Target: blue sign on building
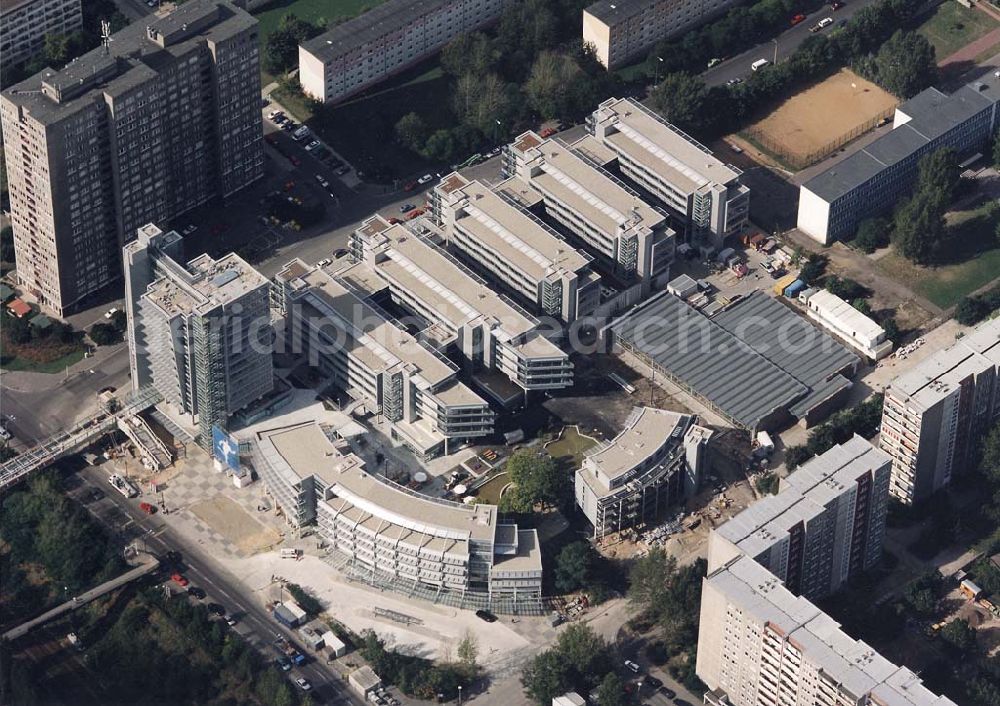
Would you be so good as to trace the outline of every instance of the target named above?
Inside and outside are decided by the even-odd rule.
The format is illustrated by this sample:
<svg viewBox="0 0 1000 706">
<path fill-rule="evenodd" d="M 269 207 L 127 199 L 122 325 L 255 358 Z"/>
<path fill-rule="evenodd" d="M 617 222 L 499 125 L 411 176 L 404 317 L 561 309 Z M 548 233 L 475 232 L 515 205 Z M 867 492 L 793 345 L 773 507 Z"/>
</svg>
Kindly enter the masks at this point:
<svg viewBox="0 0 1000 706">
<path fill-rule="evenodd" d="M 240 469 L 239 445 L 231 436 L 217 426 L 213 426 L 213 455 L 216 459 L 225 464 L 230 468 L 236 470 Z"/>
</svg>

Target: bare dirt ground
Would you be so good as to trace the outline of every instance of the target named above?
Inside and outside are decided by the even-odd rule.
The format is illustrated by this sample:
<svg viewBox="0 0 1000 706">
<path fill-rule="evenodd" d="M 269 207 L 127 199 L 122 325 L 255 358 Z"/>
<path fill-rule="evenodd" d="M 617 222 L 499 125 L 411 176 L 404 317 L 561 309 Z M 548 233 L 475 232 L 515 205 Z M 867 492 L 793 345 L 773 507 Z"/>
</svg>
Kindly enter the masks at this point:
<svg viewBox="0 0 1000 706">
<path fill-rule="evenodd" d="M 747 128 L 744 133 L 778 155 L 802 162 L 822 158 L 843 144 L 873 127 L 881 118 L 890 117 L 898 102 L 896 98 L 876 85 L 863 79 L 847 69 L 842 69 L 831 77 L 789 98 L 767 116 Z"/>
<path fill-rule="evenodd" d="M 218 495 L 212 498 L 201 501 L 188 507 L 191 512 L 234 545 L 245 555 L 251 555 L 268 549 L 279 543 L 281 539 L 277 532 L 263 525 L 247 513 L 237 503 L 224 496 Z"/>
</svg>

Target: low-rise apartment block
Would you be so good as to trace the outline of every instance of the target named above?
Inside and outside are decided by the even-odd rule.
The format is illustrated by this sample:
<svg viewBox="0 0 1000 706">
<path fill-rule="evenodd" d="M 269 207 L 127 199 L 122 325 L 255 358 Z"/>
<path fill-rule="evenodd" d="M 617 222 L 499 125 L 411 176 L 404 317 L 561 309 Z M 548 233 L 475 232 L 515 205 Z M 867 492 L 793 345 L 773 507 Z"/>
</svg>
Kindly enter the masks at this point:
<svg viewBox="0 0 1000 706">
<path fill-rule="evenodd" d="M 674 216 L 677 229 L 698 243 L 720 249 L 726 238 L 741 233 L 749 223 L 749 190 L 740 180 L 742 172 L 734 166 L 725 164 L 713 155 L 707 148 L 664 120 L 634 99 L 611 98 L 604 101 L 587 120 L 587 131 L 615 155 L 614 163 L 624 177 L 658 200 Z"/>
<path fill-rule="evenodd" d="M 505 189 L 528 191 L 527 197 L 534 198 L 538 195 L 518 180 L 507 180 L 492 188 L 479 181 L 470 181 L 456 172 L 447 175 L 435 188 L 432 195 L 433 220 L 443 229 L 449 247 L 473 268 L 500 282 L 517 296 L 542 313 L 569 323 L 593 313 L 600 301 L 600 277 L 590 269 L 590 259 L 563 239 L 552 229 L 520 205 Z"/>
<path fill-rule="evenodd" d="M 617 436 L 589 451 L 575 475 L 575 502 L 594 528 L 594 538 L 599 540 L 613 533 L 652 522 L 669 506 L 697 491 L 701 471 L 704 466 L 711 430 L 697 425 L 693 416 L 648 407 L 636 407 Z"/>
<path fill-rule="evenodd" d="M 452 443 L 460 443 L 492 433 L 494 416 L 487 402 L 457 379 L 458 368 L 434 349 L 419 341 L 350 286 L 349 282 L 320 268 L 311 268 L 300 260 L 293 260 L 275 277 L 284 297 L 286 349 L 306 356 L 309 363 L 355 399 L 363 400 L 389 422 L 392 438 L 401 442 L 420 458 L 430 458 L 449 451 Z"/>
<path fill-rule="evenodd" d="M 183 264 L 183 241 L 175 231 L 164 232 L 151 223 L 138 230 L 138 238 L 124 248 L 129 355 L 133 391 L 150 386 L 161 392 L 169 411 L 178 413 L 198 429 L 199 443 L 211 443 L 213 425 L 226 430 L 231 415 L 271 392 L 274 385 L 269 297 L 270 282 L 235 253 L 216 260 L 206 254 Z"/>
<path fill-rule="evenodd" d="M 962 159 L 983 152 L 1000 125 L 1000 72 L 988 73 L 948 96 L 935 88 L 929 88 L 897 107 L 891 131 L 800 186 L 797 224 L 799 229 L 824 245 L 853 235 L 863 220 L 889 212 L 901 198 L 910 192 L 917 179 L 919 162 L 923 156 L 945 147 L 953 148 Z"/>
<path fill-rule="evenodd" d="M 808 316 L 871 359 L 877 361 L 891 353 L 893 346 L 892 340 L 887 339 L 885 331 L 877 323 L 844 300 L 825 289 L 817 289 L 807 296 L 799 297 L 806 303 Z"/>
<path fill-rule="evenodd" d="M 360 263 L 337 273 L 342 278 L 376 294 L 386 287 L 394 302 L 427 324 L 420 333 L 423 339 L 441 351 L 453 346 L 469 364 L 470 370 L 493 370 L 506 377 L 523 391 L 559 389 L 573 385 L 573 366 L 568 355 L 541 334 L 538 321 L 504 296 L 494 291 L 427 237 L 441 232 L 429 222 L 421 221 L 417 228 L 426 231 L 424 238 L 400 224 L 392 225 L 379 215 L 368 218 L 352 235 L 352 250 Z"/>
<path fill-rule="evenodd" d="M 583 10 L 583 42 L 593 46 L 598 61 L 608 69 L 616 69 L 641 57 L 660 41 L 674 37 L 690 29 L 705 23 L 737 4 L 736 0 L 599 0 Z"/>
<path fill-rule="evenodd" d="M 850 578 L 875 566 L 880 560 L 885 531 L 891 458 L 862 438 L 856 437 L 807 462 L 782 481 L 779 493 L 759 500 L 711 533 L 708 556 L 710 573 L 736 557 L 744 554 L 778 577 L 789 591 L 815 601 L 835 592 Z"/>
<path fill-rule="evenodd" d="M 584 247 L 606 263 L 622 280 L 640 280 L 647 288 L 668 278 L 675 251 L 675 232 L 669 228 L 666 214 L 650 206 L 634 191 L 602 169 L 588 155 L 603 151 L 607 162 L 613 157 L 595 138 L 587 136 L 570 146 L 556 138 L 544 140 L 537 134 L 529 130 L 504 149 L 505 171 L 541 194 L 546 214 L 566 229 Z"/>
<path fill-rule="evenodd" d="M 114 35 L 108 48 L 99 48 L 78 57 L 60 71 L 46 70 L 0 93 L 0 109 L 19 283 L 45 309 L 63 317 L 89 295 L 122 278 L 121 249 L 145 223 L 166 223 L 212 199 L 228 197 L 263 176 L 258 21 L 226 0 L 190 0 L 169 14 L 134 23 Z"/>
<path fill-rule="evenodd" d="M 541 554 L 536 530 L 519 530 L 516 525 L 500 523 L 496 506 L 483 504 L 466 505 L 420 495 L 366 470 L 364 464 L 343 444 L 338 444 L 314 421 L 257 432 L 252 458 L 256 469 L 283 510 L 296 523 L 314 523 L 330 551 L 346 559 L 353 573 L 381 586 L 398 582 L 460 593 L 473 592 L 491 597 L 536 598 L 541 596 L 542 576 Z"/>
<path fill-rule="evenodd" d="M 49 34 L 67 35 L 82 27 L 82 0 L 1 0 L 0 5 L 0 53 L 5 64 L 12 65 L 27 61 L 40 52 L 44 46 L 45 36 Z"/>
<path fill-rule="evenodd" d="M 820 706 L 956 706 L 951 700 L 931 693 L 911 670 L 890 663 L 867 644 L 847 636 L 835 621 L 808 600 L 830 594 L 857 572 L 873 566 L 880 557 L 884 532 L 890 458 L 858 436 L 820 455 L 784 479 L 779 494 L 757 502 L 709 535 L 708 575 L 702 586 L 696 674 L 709 687 L 703 701 L 710 706 L 780 706 L 787 703 Z"/>
<path fill-rule="evenodd" d="M 880 445 L 893 460 L 890 490 L 892 495 L 908 505 L 925 499 L 949 483 L 953 475 L 967 470 L 972 446 L 1000 414 L 1000 318 L 984 323 L 950 347 L 931 356 L 893 380 L 885 390 Z"/>
<path fill-rule="evenodd" d="M 709 689 L 703 701 L 710 706 L 778 706 L 782 704 L 805 704 L 823 706 L 957 706 L 950 699 L 933 694 L 912 671 L 889 662 L 865 642 L 855 640 L 842 631 L 839 624 L 804 597 L 794 595 L 772 573 L 748 556 L 740 556 L 710 573 L 703 582 L 696 673 Z"/>
<path fill-rule="evenodd" d="M 323 102 L 335 102 L 360 91 L 432 55 L 461 34 L 473 31 L 497 20 L 511 0 L 387 0 L 355 18 L 336 26 L 299 46 L 299 79 L 303 90 L 308 96 Z"/>
</svg>

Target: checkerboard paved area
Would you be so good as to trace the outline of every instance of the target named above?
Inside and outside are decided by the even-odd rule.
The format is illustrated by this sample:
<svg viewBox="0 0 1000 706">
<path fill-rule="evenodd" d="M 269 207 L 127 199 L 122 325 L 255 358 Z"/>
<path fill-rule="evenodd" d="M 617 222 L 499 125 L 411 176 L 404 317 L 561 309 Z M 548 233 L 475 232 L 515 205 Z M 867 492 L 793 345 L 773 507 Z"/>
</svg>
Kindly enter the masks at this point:
<svg viewBox="0 0 1000 706">
<path fill-rule="evenodd" d="M 198 503 L 221 495 L 235 502 L 253 518 L 262 524 L 284 534 L 287 528 L 280 517 L 273 515 L 273 501 L 263 497 L 264 487 L 259 481 L 243 488 L 236 488 L 229 473 L 215 470 L 213 459 L 201 449 L 190 445 L 181 472 L 169 480 L 164 490 L 164 497 L 172 527 L 193 540 L 210 552 L 220 552 L 229 557 L 239 557 L 246 556 L 234 544 L 198 517 L 190 508 Z M 258 510 L 262 503 L 272 510 L 263 512 Z"/>
</svg>

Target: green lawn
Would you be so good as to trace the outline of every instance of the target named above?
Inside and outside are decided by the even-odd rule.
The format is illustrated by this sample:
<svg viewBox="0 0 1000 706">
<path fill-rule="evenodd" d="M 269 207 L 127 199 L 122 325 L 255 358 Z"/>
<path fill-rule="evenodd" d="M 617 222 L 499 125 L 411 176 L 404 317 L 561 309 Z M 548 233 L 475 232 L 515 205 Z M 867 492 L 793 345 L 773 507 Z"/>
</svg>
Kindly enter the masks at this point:
<svg viewBox="0 0 1000 706">
<path fill-rule="evenodd" d="M 510 483 L 508 476 L 505 472 L 499 474 L 487 482 L 476 491 L 476 496 L 481 502 L 495 505 L 499 503 L 501 491 Z"/>
<path fill-rule="evenodd" d="M 55 373 L 63 373 L 67 367 L 73 365 L 83 359 L 84 351 L 80 349 L 48 362 L 37 362 L 19 357 L 8 358 L 0 356 L 0 368 L 9 371 L 24 371 L 54 374 Z"/>
<path fill-rule="evenodd" d="M 595 439 L 580 434 L 576 427 L 565 427 L 560 438 L 546 445 L 545 450 L 548 454 L 561 464 L 574 470 L 582 465 L 585 452 L 591 448 L 597 443 Z"/>
<path fill-rule="evenodd" d="M 267 37 L 277 26 L 282 16 L 288 13 L 292 13 L 304 21 L 313 22 L 322 17 L 331 23 L 338 18 L 349 19 L 380 4 L 383 0 L 276 0 L 260 10 L 253 13 L 260 23 L 260 37 L 262 47 Z"/>
<path fill-rule="evenodd" d="M 912 264 L 893 251 L 878 261 L 878 266 L 893 278 L 906 283 L 914 290 L 942 308 L 951 307 L 964 297 L 1000 277 L 1000 247 L 995 238 L 997 216 L 990 218 L 985 205 L 977 209 L 951 214 L 948 221 L 952 244 L 947 247 L 949 261 L 936 267 L 923 267 Z"/>
<path fill-rule="evenodd" d="M 952 1 L 941 3 L 935 12 L 916 30 L 927 38 L 935 48 L 937 60 L 941 61 L 973 41 L 981 37 L 997 27 L 998 23 L 981 11 L 968 9 Z"/>
</svg>

